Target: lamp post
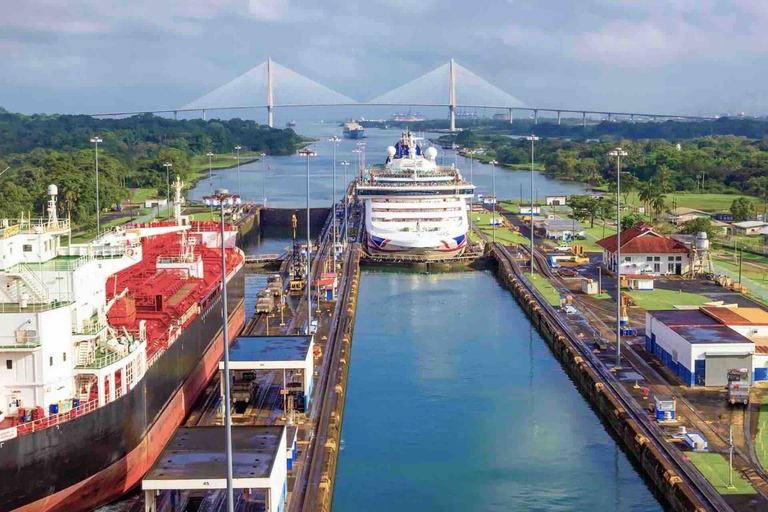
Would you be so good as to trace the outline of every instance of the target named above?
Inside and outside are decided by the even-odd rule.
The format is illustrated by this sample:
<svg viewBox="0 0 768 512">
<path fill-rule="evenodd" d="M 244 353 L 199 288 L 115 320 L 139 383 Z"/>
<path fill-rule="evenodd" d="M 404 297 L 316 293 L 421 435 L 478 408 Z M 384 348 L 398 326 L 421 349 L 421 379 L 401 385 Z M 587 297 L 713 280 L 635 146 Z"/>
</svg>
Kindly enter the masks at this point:
<svg viewBox="0 0 768 512">
<path fill-rule="evenodd" d="M 310 183 L 309 158 L 317 155 L 316 151 L 306 148 L 299 150 L 298 155 L 306 157 L 306 189 L 307 197 L 306 201 L 307 217 L 307 248 L 306 277 L 307 281 L 306 285 L 307 295 L 307 334 L 311 335 L 311 319 L 312 315 L 311 306 L 311 268 L 310 263 L 311 259 L 310 230 Z"/>
<path fill-rule="evenodd" d="M 348 193 L 347 169 L 350 164 L 348 161 L 345 160 L 340 163 L 344 168 L 344 207 L 344 248 L 345 250 L 348 238 L 348 203 L 347 205 Z"/>
<path fill-rule="evenodd" d="M 97 136 L 90 139 L 90 143 L 91 142 L 95 144 L 95 157 L 96 179 L 96 210 L 97 232 L 97 238 L 100 237 L 100 216 L 99 193 L 99 167 L 98 148 L 98 144 L 103 142 L 102 139 Z"/>
<path fill-rule="evenodd" d="M 475 152 L 474 150 L 468 152 L 469 156 L 470 164 L 470 182 L 474 185 L 473 176 L 473 163 Z M 472 227 L 472 215 L 473 207 L 474 189 L 470 198 L 470 216 L 469 214 L 470 222 L 470 231 Z"/>
<path fill-rule="evenodd" d="M 336 149 L 340 139 L 338 136 L 332 136 L 329 140 L 333 146 L 333 175 L 332 198 L 332 222 L 333 238 L 332 251 L 333 271 L 335 274 L 337 266 L 336 253 L 337 234 L 336 231 L 336 201 L 335 197 L 336 185 L 335 177 L 336 161 Z"/>
<path fill-rule="evenodd" d="M 530 267 L 530 275 L 533 276 L 534 270 L 534 223 L 533 219 L 534 209 L 534 165 L 535 145 L 535 141 L 539 140 L 539 138 L 532 134 L 532 135 L 525 138 L 531 142 L 531 198 L 530 217 L 530 250 L 531 254 Z"/>
<path fill-rule="evenodd" d="M 211 193 L 212 195 L 213 193 L 212 170 L 212 159 L 213 153 L 209 151 L 205 154 L 207 155 L 209 159 L 209 185 Z M 213 207 L 211 204 L 211 220 L 213 220 Z"/>
<path fill-rule="evenodd" d="M 266 164 L 266 153 L 262 152 L 260 155 L 262 160 L 262 197 L 263 201 L 262 203 L 264 208 L 266 208 L 266 202 L 267 200 L 265 192 L 266 167 L 265 162 Z"/>
<path fill-rule="evenodd" d="M 170 189 L 169 174 L 169 170 L 172 166 L 172 163 L 166 161 L 163 165 L 166 170 L 167 193 L 166 198 L 167 218 L 170 219 Z"/>
<path fill-rule="evenodd" d="M 227 274 L 226 263 L 224 210 L 226 206 L 234 204 L 236 196 L 229 193 L 227 189 L 218 189 L 214 195 L 204 199 L 211 204 L 211 208 L 216 202 L 220 207 L 220 228 L 222 261 L 222 273 L 221 277 L 223 317 L 223 334 L 224 386 L 226 458 L 227 464 L 227 512 L 233 512 L 234 508 L 233 485 L 233 474 L 231 424 L 231 402 L 229 356 L 229 342 L 227 296 L 226 278 Z"/>
<path fill-rule="evenodd" d="M 241 198 L 242 197 L 241 190 L 240 169 L 240 158 L 239 154 L 242 147 L 238 145 L 233 148 L 236 150 L 237 154 L 236 159 L 237 157 L 237 176 L 238 194 Z"/>
<path fill-rule="evenodd" d="M 622 156 L 628 156 L 627 152 L 618 147 L 608 154 L 617 158 L 617 176 L 616 180 L 617 206 L 616 228 L 617 232 L 616 239 L 616 277 L 617 299 L 617 313 L 616 324 L 617 328 L 616 337 L 616 345 L 617 349 L 616 362 L 616 368 L 621 368 L 621 283 L 620 279 L 621 271 L 621 245 L 620 240 L 621 226 L 620 222 L 621 218 L 620 209 L 620 161 Z"/>
<path fill-rule="evenodd" d="M 495 160 L 491 160 L 490 163 L 492 167 L 492 219 L 493 241 L 495 244 L 496 240 L 496 235 L 495 237 L 496 229 L 496 199 L 495 176 L 495 166 L 499 163 Z"/>
<path fill-rule="evenodd" d="M 359 178 L 361 175 L 360 169 L 361 169 L 360 159 L 360 155 L 362 152 L 360 148 L 355 149 L 351 151 L 356 154 L 357 177 Z"/>
</svg>

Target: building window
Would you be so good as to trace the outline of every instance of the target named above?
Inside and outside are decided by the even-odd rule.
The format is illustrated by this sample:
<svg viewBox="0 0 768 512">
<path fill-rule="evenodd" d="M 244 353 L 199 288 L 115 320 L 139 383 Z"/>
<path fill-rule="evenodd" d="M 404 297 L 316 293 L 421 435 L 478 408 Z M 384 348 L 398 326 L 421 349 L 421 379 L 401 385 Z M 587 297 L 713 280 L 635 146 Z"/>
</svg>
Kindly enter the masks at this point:
<svg viewBox="0 0 768 512">
<path fill-rule="evenodd" d="M 49 359 L 49 365 L 52 366 L 53 366 L 53 359 L 52 355 Z"/>
<path fill-rule="evenodd" d="M 676 261 L 682 261 L 682 257 L 681 256 L 677 256 L 676 259 Z"/>
<path fill-rule="evenodd" d="M 657 262 L 661 261 L 661 258 L 658 256 L 657 256 L 653 259 Z"/>
<path fill-rule="evenodd" d="M 13 368 L 13 361 L 9 359 L 7 360 L 6 361 L 6 367 L 8 370 L 12 370 Z"/>
<path fill-rule="evenodd" d="M 32 245 L 30 244 L 24 244 L 23 247 L 23 252 L 32 252 Z"/>
<path fill-rule="evenodd" d="M 625 257 L 624 261 L 627 262 L 631 262 L 632 260 L 632 258 L 630 257 Z"/>
<path fill-rule="evenodd" d="M 648 262 L 652 262 L 653 261 L 653 257 L 652 256 L 648 256 L 647 259 Z"/>
<path fill-rule="evenodd" d="M 65 351 L 63 354 L 63 360 L 65 363 L 67 359 L 67 355 Z"/>
<path fill-rule="evenodd" d="M 675 257 L 673 256 L 668 256 L 668 261 L 674 261 Z"/>
</svg>

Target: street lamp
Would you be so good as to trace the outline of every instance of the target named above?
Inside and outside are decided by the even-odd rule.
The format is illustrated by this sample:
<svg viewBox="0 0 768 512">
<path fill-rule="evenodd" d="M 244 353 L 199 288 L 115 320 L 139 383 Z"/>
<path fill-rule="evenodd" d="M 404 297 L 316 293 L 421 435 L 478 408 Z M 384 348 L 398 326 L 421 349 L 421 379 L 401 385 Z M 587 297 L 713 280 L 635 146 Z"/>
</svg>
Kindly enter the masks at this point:
<svg viewBox="0 0 768 512">
<path fill-rule="evenodd" d="M 266 170 L 265 161 L 266 163 L 265 157 L 267 156 L 265 152 L 260 153 L 260 154 L 262 161 L 262 196 L 263 201 L 262 203 L 264 208 L 266 208 L 266 202 L 267 200 L 265 192 L 265 176 Z"/>
<path fill-rule="evenodd" d="M 495 176 L 495 167 L 499 162 L 495 160 L 491 160 L 490 163 L 492 167 L 492 219 L 493 241 L 495 244 L 496 240 L 496 235 L 495 237 L 496 229 L 496 199 Z"/>
<path fill-rule="evenodd" d="M 347 205 L 348 193 L 347 169 L 350 164 L 348 161 L 345 160 L 340 163 L 344 168 L 344 207 L 344 230 L 345 234 L 344 239 L 344 247 L 346 250 L 346 246 L 348 238 L 348 203 Z"/>
<path fill-rule="evenodd" d="M 357 173 L 359 179 L 361 175 L 360 169 L 361 169 L 360 159 L 360 155 L 363 151 L 359 148 L 356 148 L 351 151 L 357 155 L 357 162 L 356 160 L 357 168 Z"/>
<path fill-rule="evenodd" d="M 221 283 L 222 289 L 223 324 L 223 339 L 224 381 L 225 429 L 227 473 L 227 512 L 233 512 L 234 508 L 233 487 L 233 474 L 231 424 L 231 395 L 230 386 L 228 318 L 226 278 L 227 274 L 224 212 L 226 206 L 230 206 L 239 202 L 239 195 L 229 194 L 228 189 L 218 189 L 213 196 L 204 197 L 204 201 L 213 207 L 214 204 L 220 206 L 220 226 L 222 265 Z"/>
<path fill-rule="evenodd" d="M 306 264 L 307 316 L 307 334 L 311 335 L 311 272 L 311 268 L 310 263 L 311 259 L 310 230 L 310 185 L 309 158 L 317 155 L 316 151 L 306 148 L 299 150 L 298 155 L 306 157 L 306 189 L 307 197 L 306 201 L 307 217 L 307 259 Z"/>
<path fill-rule="evenodd" d="M 209 184 L 211 192 L 212 193 L 213 193 L 212 172 L 212 158 L 214 155 L 211 151 L 207 152 L 205 156 L 208 156 L 209 160 Z M 211 204 L 211 220 L 213 220 L 213 208 Z"/>
<path fill-rule="evenodd" d="M 237 176 L 238 194 L 241 198 L 242 197 L 241 190 L 240 169 L 240 158 L 239 154 L 242 147 L 238 145 L 233 148 L 236 150 L 237 154 L 236 159 L 237 157 Z"/>
<path fill-rule="evenodd" d="M 170 193 L 169 174 L 169 170 L 172 166 L 172 163 L 166 162 L 162 165 L 165 167 L 166 171 L 167 193 L 166 199 L 167 217 L 170 220 Z"/>
<path fill-rule="evenodd" d="M 470 182 L 474 185 L 473 176 L 473 163 L 475 152 L 475 150 L 468 151 L 470 163 Z M 472 228 L 472 213 L 473 207 L 474 189 L 470 198 L 470 216 L 469 214 L 470 222 L 470 231 Z"/>
<path fill-rule="evenodd" d="M 97 136 L 90 139 L 90 143 L 91 142 L 95 144 L 95 156 L 96 178 L 96 206 L 97 234 L 97 238 L 100 237 L 100 217 L 99 194 L 99 167 L 98 148 L 98 144 L 102 142 L 102 139 Z"/>
<path fill-rule="evenodd" d="M 332 250 L 333 272 L 336 273 L 336 245 L 337 241 L 336 224 L 336 201 L 335 197 L 336 185 L 335 177 L 336 161 L 336 149 L 340 139 L 338 136 L 332 136 L 329 140 L 333 146 L 333 175 L 332 198 L 332 219 L 333 241 Z"/>
<path fill-rule="evenodd" d="M 530 275 L 533 276 L 534 270 L 534 223 L 533 219 L 534 209 L 534 165 L 535 145 L 535 141 L 539 140 L 539 138 L 532 134 L 531 136 L 527 136 L 526 139 L 531 142 L 531 194 L 530 221 L 530 250 L 531 254 L 530 267 Z"/>
<path fill-rule="evenodd" d="M 617 213 L 616 228 L 617 232 L 616 239 L 616 284 L 617 292 L 616 345 L 617 349 L 616 362 L 616 368 L 620 368 L 621 364 L 620 360 L 621 356 L 621 286 L 620 279 L 621 271 L 620 267 L 621 263 L 621 245 L 620 240 L 621 226 L 620 222 L 621 218 L 620 209 L 620 162 L 622 156 L 628 156 L 627 152 L 618 147 L 609 153 L 609 156 L 615 156 L 617 159 L 617 176 L 616 180 L 617 202 Z"/>
</svg>

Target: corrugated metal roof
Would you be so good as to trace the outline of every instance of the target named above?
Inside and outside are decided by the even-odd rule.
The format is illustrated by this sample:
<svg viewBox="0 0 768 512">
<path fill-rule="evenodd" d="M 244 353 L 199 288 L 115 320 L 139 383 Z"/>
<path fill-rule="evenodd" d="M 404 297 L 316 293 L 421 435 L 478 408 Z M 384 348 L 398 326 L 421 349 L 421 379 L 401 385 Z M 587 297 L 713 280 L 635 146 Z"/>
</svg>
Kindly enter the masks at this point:
<svg viewBox="0 0 768 512">
<path fill-rule="evenodd" d="M 745 308 L 739 307 L 733 309 L 734 312 L 748 321 L 752 324 L 761 325 L 768 325 L 768 312 L 760 308 Z"/>
<path fill-rule="evenodd" d="M 702 312 L 697 309 L 691 310 L 653 310 L 647 312 L 653 317 L 670 327 L 677 326 L 713 326 L 720 325 L 718 321 Z"/>
<path fill-rule="evenodd" d="M 721 325 L 697 326 L 670 326 L 670 328 L 681 336 L 687 341 L 692 344 L 711 344 L 734 343 L 752 343 L 749 339 L 728 327 Z"/>
<path fill-rule="evenodd" d="M 716 307 L 702 307 L 701 310 L 706 314 L 717 320 L 720 324 L 728 326 L 729 325 L 752 325 L 752 322 L 737 313 L 738 308 Z"/>
</svg>

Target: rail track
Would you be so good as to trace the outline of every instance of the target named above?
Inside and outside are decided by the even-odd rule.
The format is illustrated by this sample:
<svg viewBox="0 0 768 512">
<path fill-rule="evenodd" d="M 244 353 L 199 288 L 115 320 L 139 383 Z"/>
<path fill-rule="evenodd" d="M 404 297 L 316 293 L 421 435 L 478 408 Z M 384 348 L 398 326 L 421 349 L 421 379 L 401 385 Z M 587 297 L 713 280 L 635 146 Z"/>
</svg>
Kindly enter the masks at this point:
<svg viewBox="0 0 768 512">
<path fill-rule="evenodd" d="M 718 511 L 727 511 L 732 510 L 715 489 L 691 463 L 683 457 L 681 452 L 667 443 L 663 431 L 650 421 L 646 413 L 624 387 L 607 368 L 560 317 L 548 302 L 528 280 L 521 271 L 515 259 L 506 248 L 500 245 L 495 245 L 494 249 L 506 260 L 519 281 L 536 300 L 543 311 L 568 339 L 590 369 L 596 373 L 627 413 L 636 423 L 649 441 L 668 461 L 703 505 L 709 510 Z M 539 268 L 545 273 L 544 268 L 549 272 L 548 266 L 543 266 L 539 260 Z"/>
</svg>

